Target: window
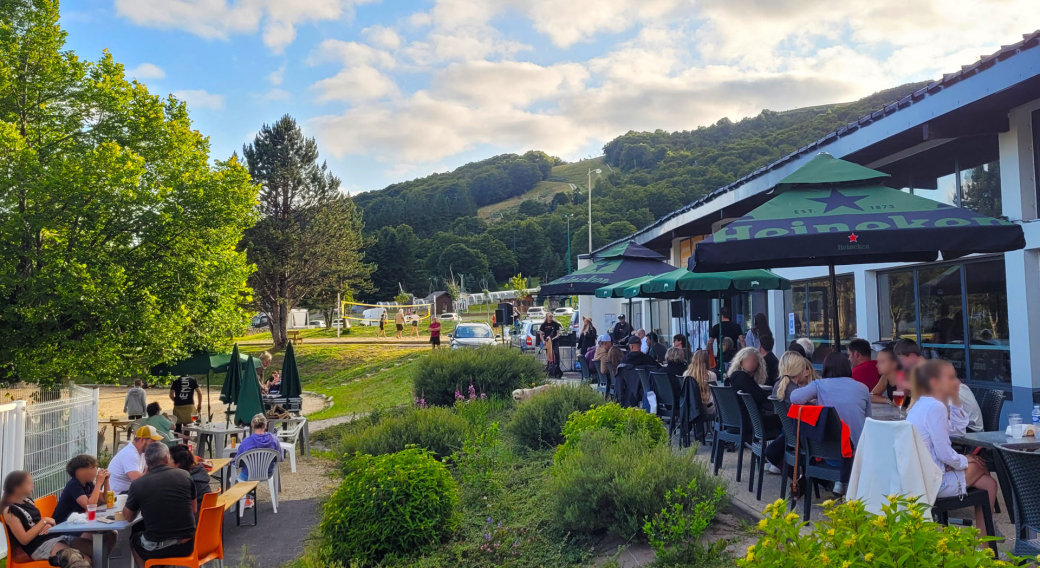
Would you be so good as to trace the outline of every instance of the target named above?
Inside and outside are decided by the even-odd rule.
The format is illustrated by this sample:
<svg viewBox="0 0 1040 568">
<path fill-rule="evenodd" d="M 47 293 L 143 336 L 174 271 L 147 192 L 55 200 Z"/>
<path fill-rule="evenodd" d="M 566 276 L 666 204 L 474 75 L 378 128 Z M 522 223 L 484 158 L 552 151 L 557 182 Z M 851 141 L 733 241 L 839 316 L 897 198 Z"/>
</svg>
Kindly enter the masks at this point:
<svg viewBox="0 0 1040 568">
<path fill-rule="evenodd" d="M 1037 203 L 1040 204 L 1040 110 L 1036 110 L 1031 113 L 1032 146 L 1033 150 L 1034 168 L 1034 184 L 1036 185 Z"/>
<path fill-rule="evenodd" d="M 996 138 L 983 138 L 972 144 L 962 144 L 958 148 L 938 157 L 924 161 L 918 166 L 936 175 L 935 184 L 936 189 L 912 188 L 913 194 L 949 205 L 962 207 L 990 217 L 1001 217 L 1002 211 L 999 164 Z"/>
<path fill-rule="evenodd" d="M 965 170 L 960 173 L 961 187 L 961 207 L 965 208 L 990 217 L 1000 217 L 1002 213 L 1001 193 L 999 161 L 988 163 Z"/>
<path fill-rule="evenodd" d="M 681 240 L 679 244 L 680 250 L 680 257 L 678 266 L 683 268 L 687 267 L 689 257 L 692 256 L 694 249 L 697 243 L 703 240 L 706 236 L 698 236 Z"/>
<path fill-rule="evenodd" d="M 916 268 L 878 273 L 879 313 L 881 338 L 887 340 L 903 338 L 915 339 L 928 356 L 944 358 L 952 363 L 962 379 L 974 382 L 1010 382 L 1010 351 L 1008 339 L 1007 308 L 1004 263 L 1002 257 L 967 262 L 925 266 Z"/>
<path fill-rule="evenodd" d="M 807 337 L 811 339 L 816 347 L 813 357 L 814 364 L 821 364 L 826 356 L 832 351 L 833 334 L 830 315 L 831 307 L 830 285 L 829 278 L 814 279 L 792 282 L 792 289 L 785 293 L 785 312 L 789 315 L 785 336 L 788 343 L 798 338 Z M 856 335 L 855 302 L 855 290 L 854 277 L 850 275 L 839 275 L 836 279 L 838 294 L 838 323 L 843 342 L 853 339 Z"/>
</svg>

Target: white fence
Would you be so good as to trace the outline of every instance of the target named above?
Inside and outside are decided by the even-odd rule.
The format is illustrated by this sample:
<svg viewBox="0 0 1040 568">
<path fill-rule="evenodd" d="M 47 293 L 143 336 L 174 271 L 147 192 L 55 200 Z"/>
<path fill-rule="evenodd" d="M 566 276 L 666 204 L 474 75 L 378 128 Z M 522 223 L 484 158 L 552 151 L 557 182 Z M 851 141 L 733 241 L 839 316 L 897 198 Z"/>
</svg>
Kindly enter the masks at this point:
<svg viewBox="0 0 1040 568">
<path fill-rule="evenodd" d="M 98 407 L 98 391 L 71 385 L 61 389 L 45 389 L 32 388 L 9 392 L 0 390 L 1 400 L 16 397 L 22 399 L 0 405 L 0 480 L 13 470 L 26 469 L 34 476 L 35 497 L 58 493 L 68 480 L 64 465 L 73 457 L 82 454 L 97 455 Z M 6 554 L 4 541 L 0 541 L 0 557 Z"/>
</svg>

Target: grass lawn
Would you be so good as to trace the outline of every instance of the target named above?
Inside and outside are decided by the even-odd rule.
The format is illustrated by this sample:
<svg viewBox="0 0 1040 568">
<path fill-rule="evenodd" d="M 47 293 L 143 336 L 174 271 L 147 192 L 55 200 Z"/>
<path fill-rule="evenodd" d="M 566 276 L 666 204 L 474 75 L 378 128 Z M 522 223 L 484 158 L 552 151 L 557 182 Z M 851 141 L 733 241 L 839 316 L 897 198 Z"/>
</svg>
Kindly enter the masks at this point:
<svg viewBox="0 0 1040 568">
<path fill-rule="evenodd" d="M 340 337 L 351 337 L 376 338 L 379 331 L 379 326 L 364 326 L 356 325 L 348 330 L 344 330 Z M 322 329 L 307 329 L 297 330 L 302 338 L 336 338 L 336 330 Z M 271 341 L 270 331 L 261 333 L 243 336 L 233 339 L 237 342 L 246 341 Z M 452 321 L 442 321 L 442 337 L 453 331 L 457 323 Z M 421 339 L 428 340 L 429 334 L 428 329 L 429 321 L 420 322 L 419 331 Z M 392 319 L 387 325 L 386 334 L 389 338 L 393 338 L 397 332 Z M 403 335 L 408 337 L 411 332 L 411 326 L 406 325 Z"/>
</svg>

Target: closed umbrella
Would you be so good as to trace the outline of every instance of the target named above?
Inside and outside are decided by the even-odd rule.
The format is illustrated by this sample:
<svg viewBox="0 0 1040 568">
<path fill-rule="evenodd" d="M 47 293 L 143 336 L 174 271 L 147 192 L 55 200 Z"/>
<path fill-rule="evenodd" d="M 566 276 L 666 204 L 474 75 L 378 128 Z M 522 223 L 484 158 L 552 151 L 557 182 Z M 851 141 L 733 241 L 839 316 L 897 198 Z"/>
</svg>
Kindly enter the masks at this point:
<svg viewBox="0 0 1040 568">
<path fill-rule="evenodd" d="M 235 422 L 239 425 L 248 425 L 256 414 L 262 414 L 264 410 L 262 395 L 254 364 L 250 358 L 243 371 L 236 401 Z"/>
<path fill-rule="evenodd" d="M 302 387 L 293 346 L 291 342 L 287 344 L 281 375 L 282 379 L 281 384 L 281 395 L 290 398 L 302 397 Z"/>
<path fill-rule="evenodd" d="M 830 270 L 831 316 L 835 350 L 840 350 L 840 331 L 837 324 L 838 304 L 834 266 L 886 262 L 925 262 L 958 258 L 969 254 L 1005 252 L 1025 248 L 1022 226 L 880 185 L 888 174 L 821 154 L 780 182 L 770 200 L 697 244 L 689 262 L 690 271 L 707 273 L 730 270 L 807 266 L 828 266 Z"/>
<path fill-rule="evenodd" d="M 241 365 L 228 365 L 227 371 L 220 395 L 220 400 L 226 404 L 232 404 L 236 403 L 240 386 L 242 382 L 242 370 Z M 233 348 L 231 356 L 229 360 L 239 360 L 239 351 L 236 343 Z"/>
</svg>

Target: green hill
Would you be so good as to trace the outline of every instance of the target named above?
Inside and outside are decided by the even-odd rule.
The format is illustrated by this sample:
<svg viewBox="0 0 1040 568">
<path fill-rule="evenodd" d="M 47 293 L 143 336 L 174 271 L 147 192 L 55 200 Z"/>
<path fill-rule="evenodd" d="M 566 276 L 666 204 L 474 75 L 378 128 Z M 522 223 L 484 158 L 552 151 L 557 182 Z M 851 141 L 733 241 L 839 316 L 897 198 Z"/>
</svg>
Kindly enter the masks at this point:
<svg viewBox="0 0 1040 568">
<path fill-rule="evenodd" d="M 557 194 L 566 194 L 574 192 L 578 188 L 585 188 L 588 183 L 588 169 L 608 169 L 603 157 L 598 158 L 554 166 L 547 180 L 539 182 L 530 190 L 518 196 L 485 206 L 478 209 L 478 216 L 488 222 L 494 222 L 502 219 L 507 212 L 515 212 L 523 201 L 537 201 L 548 206 Z"/>
</svg>

